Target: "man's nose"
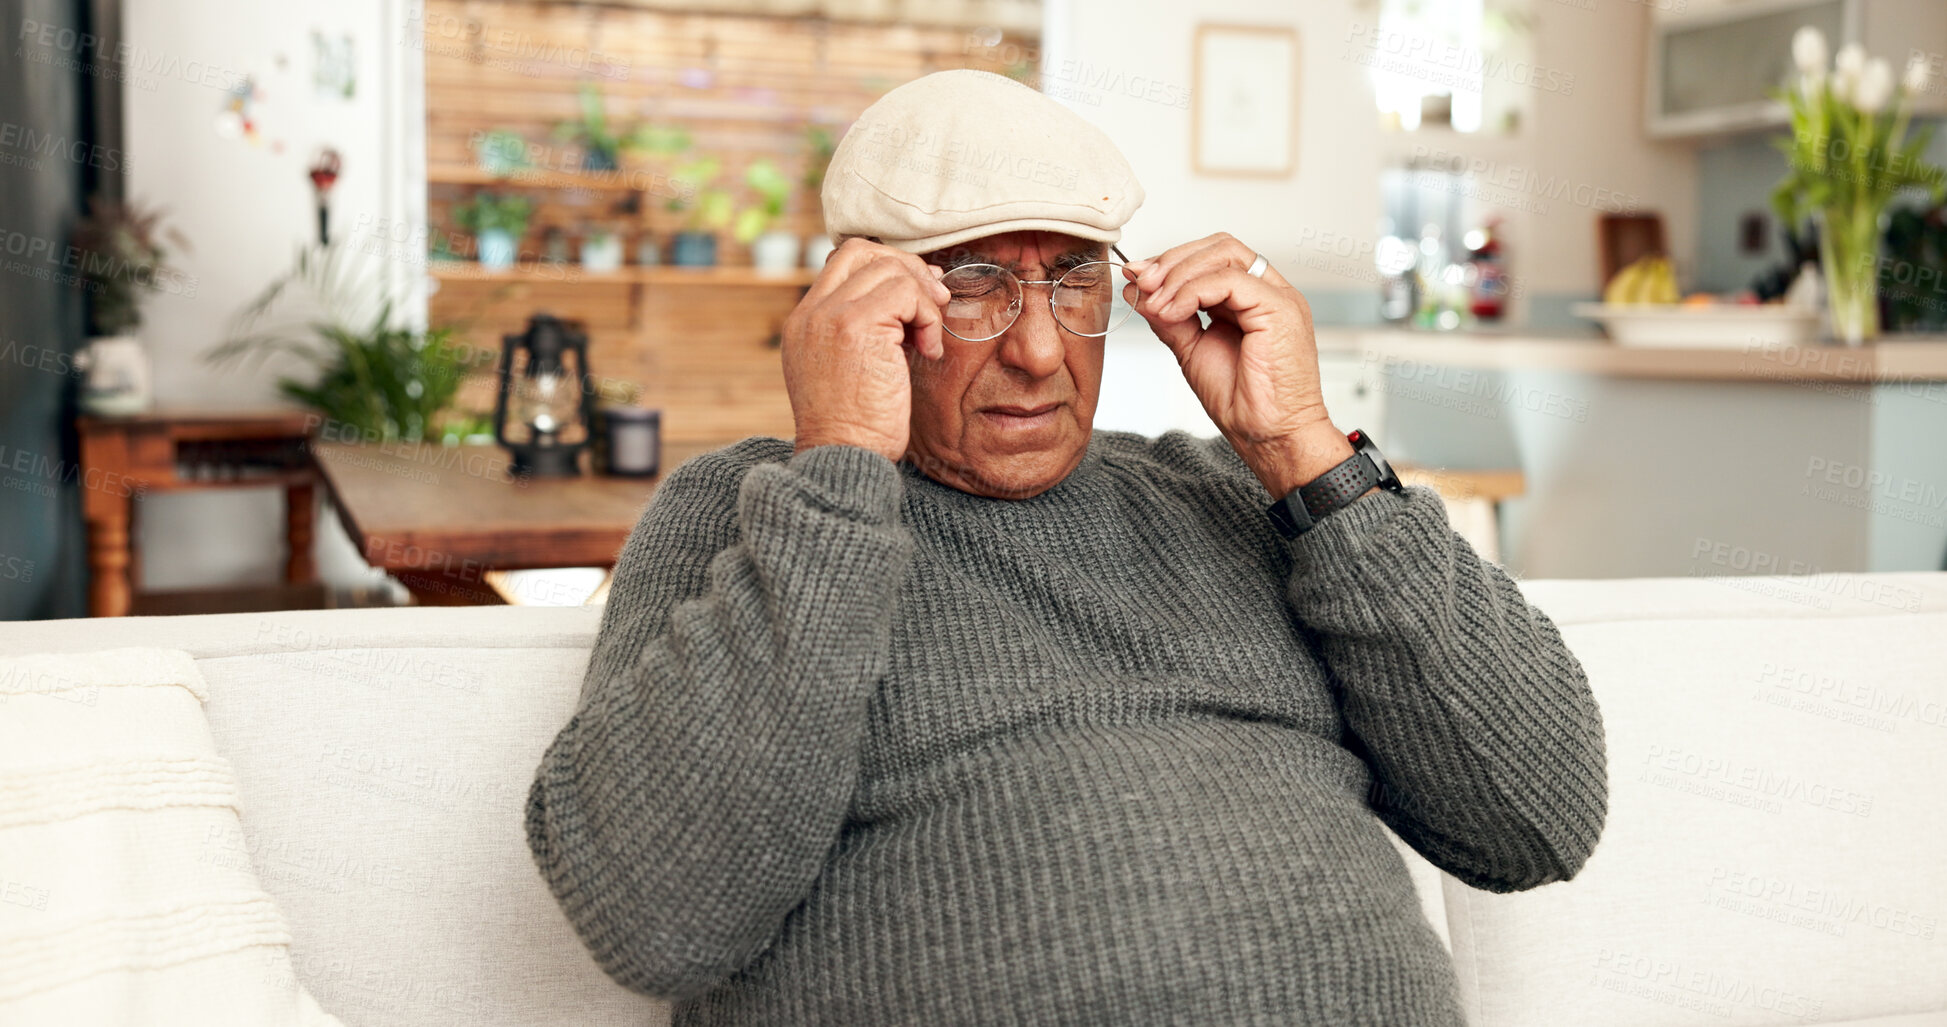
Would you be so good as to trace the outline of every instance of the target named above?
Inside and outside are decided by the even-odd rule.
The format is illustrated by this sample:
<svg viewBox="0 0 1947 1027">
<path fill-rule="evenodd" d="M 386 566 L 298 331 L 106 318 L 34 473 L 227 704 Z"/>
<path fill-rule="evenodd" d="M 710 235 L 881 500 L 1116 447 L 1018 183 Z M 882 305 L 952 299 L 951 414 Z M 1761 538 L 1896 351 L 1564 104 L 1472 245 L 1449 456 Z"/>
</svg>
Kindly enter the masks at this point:
<svg viewBox="0 0 1947 1027">
<path fill-rule="evenodd" d="M 1063 364 L 1066 344 L 1061 330 L 1055 319 L 1043 289 L 1028 287 L 1025 292 L 1023 309 L 1017 319 L 1001 337 L 998 355 L 1002 363 L 1035 379 L 1046 378 L 1056 373 Z"/>
</svg>

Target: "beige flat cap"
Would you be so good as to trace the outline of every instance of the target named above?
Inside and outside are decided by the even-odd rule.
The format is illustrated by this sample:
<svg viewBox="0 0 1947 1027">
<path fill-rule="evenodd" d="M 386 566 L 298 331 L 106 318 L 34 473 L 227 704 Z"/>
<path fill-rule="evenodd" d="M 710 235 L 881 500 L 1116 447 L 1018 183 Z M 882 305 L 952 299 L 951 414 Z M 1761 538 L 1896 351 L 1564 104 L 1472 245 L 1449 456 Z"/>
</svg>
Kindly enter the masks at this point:
<svg viewBox="0 0 1947 1027">
<path fill-rule="evenodd" d="M 925 253 L 979 237 L 1017 230 L 1048 230 L 1113 244 L 1145 196 L 1126 159 L 1104 133 L 1052 99 L 1008 77 L 976 70 L 951 70 L 930 74 L 890 91 L 866 109 L 838 143 L 826 174 L 821 195 L 826 226 L 835 244 L 860 235 L 908 252 Z"/>
</svg>

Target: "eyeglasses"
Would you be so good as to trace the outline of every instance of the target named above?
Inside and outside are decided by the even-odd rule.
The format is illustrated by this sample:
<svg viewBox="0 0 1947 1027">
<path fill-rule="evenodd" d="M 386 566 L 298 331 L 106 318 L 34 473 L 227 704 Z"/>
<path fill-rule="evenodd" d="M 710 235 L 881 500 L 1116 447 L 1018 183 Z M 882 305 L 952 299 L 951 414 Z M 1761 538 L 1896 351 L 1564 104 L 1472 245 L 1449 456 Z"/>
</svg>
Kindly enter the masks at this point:
<svg viewBox="0 0 1947 1027">
<path fill-rule="evenodd" d="M 1103 337 L 1127 320 L 1133 309 L 1122 297 L 1122 263 L 1113 259 L 1081 263 L 1053 280 L 1025 281 L 1007 269 L 991 264 L 967 264 L 949 270 L 940 279 L 951 295 L 942 309 L 944 330 L 955 337 L 970 342 L 989 341 L 1005 333 L 1017 319 L 1024 306 L 1023 289 L 1027 286 L 1051 285 L 1049 300 L 1054 318 L 1063 329 L 1083 337 Z M 1110 247 L 1117 257 L 1125 259 L 1117 247 Z"/>
</svg>

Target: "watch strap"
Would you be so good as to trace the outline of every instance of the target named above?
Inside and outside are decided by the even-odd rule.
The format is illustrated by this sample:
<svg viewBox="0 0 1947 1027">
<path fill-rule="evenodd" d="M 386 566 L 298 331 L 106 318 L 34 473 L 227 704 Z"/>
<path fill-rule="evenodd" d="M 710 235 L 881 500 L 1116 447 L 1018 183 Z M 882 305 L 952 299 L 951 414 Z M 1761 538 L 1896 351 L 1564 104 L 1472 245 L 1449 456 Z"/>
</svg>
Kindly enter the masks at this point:
<svg viewBox="0 0 1947 1027">
<path fill-rule="evenodd" d="M 1307 511 L 1315 519 L 1342 507 L 1365 494 L 1380 483 L 1380 474 L 1372 462 L 1364 454 L 1356 453 L 1297 489 Z"/>
<path fill-rule="evenodd" d="M 1351 456 L 1312 480 L 1294 489 L 1269 507 L 1267 512 L 1277 530 L 1287 539 L 1294 539 L 1310 530 L 1319 519 L 1352 503 L 1375 487 L 1396 491 L 1404 487 L 1365 432 L 1356 430 L 1346 436 L 1356 450 Z"/>
</svg>

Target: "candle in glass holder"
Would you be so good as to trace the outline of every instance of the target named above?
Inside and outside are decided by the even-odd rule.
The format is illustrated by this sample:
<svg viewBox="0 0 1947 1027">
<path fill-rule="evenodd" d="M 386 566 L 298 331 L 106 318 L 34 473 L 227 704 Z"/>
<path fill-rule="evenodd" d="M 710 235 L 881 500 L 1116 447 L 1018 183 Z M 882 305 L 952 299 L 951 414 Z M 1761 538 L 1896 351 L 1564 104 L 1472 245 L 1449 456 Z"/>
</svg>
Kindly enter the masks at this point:
<svg viewBox="0 0 1947 1027">
<path fill-rule="evenodd" d="M 650 477 L 658 473 L 660 460 L 660 412 L 632 406 L 611 406 L 598 409 L 594 456 L 597 472 L 606 475 L 630 477 Z"/>
</svg>

